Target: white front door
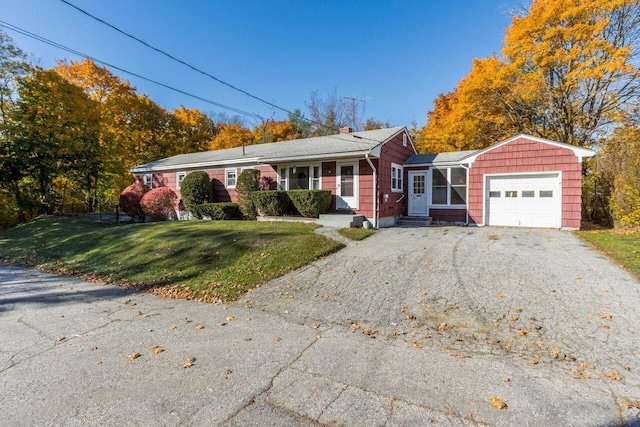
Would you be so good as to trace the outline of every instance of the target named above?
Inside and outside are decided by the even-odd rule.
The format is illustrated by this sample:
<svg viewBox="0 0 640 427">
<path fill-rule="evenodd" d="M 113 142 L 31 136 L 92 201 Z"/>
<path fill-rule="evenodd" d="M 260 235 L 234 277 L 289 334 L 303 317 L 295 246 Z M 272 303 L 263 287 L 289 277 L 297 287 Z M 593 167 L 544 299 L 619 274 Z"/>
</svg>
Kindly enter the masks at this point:
<svg viewBox="0 0 640 427">
<path fill-rule="evenodd" d="M 544 174 L 487 177 L 486 185 L 486 201 L 487 205 L 486 220 L 486 225 L 534 227 L 560 228 L 561 220 L 561 208 L 560 179 L 558 173 Z"/>
<path fill-rule="evenodd" d="M 428 210 L 428 200 L 426 191 L 427 177 L 427 171 L 409 171 L 408 175 L 409 181 L 408 198 L 409 196 L 408 207 L 408 214 L 414 216 L 427 216 Z"/>
<path fill-rule="evenodd" d="M 337 185 L 336 198 L 336 209 L 357 209 L 358 207 L 357 199 L 358 195 L 358 179 L 357 162 L 350 162 L 348 163 L 338 163 L 336 181 Z"/>
</svg>

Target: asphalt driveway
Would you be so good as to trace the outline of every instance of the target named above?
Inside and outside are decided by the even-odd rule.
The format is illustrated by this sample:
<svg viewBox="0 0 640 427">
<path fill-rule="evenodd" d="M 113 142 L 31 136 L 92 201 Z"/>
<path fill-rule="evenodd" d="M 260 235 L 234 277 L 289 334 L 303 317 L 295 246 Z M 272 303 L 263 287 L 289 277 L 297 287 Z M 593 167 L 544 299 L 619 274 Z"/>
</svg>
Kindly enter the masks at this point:
<svg viewBox="0 0 640 427">
<path fill-rule="evenodd" d="M 499 425 L 606 425 L 640 424 L 640 367 L 638 351 L 640 340 L 640 283 L 570 233 L 550 230 L 435 227 L 386 229 L 309 266 L 260 287 L 235 304 L 223 306 L 162 299 L 113 287 L 7 267 L 0 268 L 0 422 L 10 425 L 57 424 L 198 425 L 217 424 L 242 425 L 424 425 L 429 423 Z M 182 367 L 188 358 L 196 359 L 191 367 Z"/>
</svg>

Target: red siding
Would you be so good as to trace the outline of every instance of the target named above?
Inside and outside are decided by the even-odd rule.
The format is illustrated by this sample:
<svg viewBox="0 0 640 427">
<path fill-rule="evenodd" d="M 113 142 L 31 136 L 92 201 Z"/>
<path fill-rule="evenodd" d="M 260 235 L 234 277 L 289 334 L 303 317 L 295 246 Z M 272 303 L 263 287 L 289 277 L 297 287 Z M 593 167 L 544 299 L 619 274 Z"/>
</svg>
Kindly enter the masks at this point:
<svg viewBox="0 0 640 427">
<path fill-rule="evenodd" d="M 359 181 L 358 188 L 358 207 L 357 214 L 363 215 L 372 221 L 373 221 L 373 206 L 374 202 L 373 187 L 373 170 L 365 158 L 359 161 L 358 167 Z"/>
<path fill-rule="evenodd" d="M 412 155 L 416 154 L 411 144 L 409 136 L 407 134 L 407 147 L 403 146 L 403 131 L 382 146 L 380 158 L 377 165 L 378 181 L 378 210 L 380 218 L 401 216 L 406 210 L 406 205 L 407 199 L 405 196 L 400 202 L 396 201 L 404 196 L 404 192 L 393 192 L 391 188 L 391 174 L 392 162 L 402 166 L 406 159 Z M 403 188 L 407 188 L 406 173 L 403 179 Z M 389 194 L 386 203 L 383 198 L 383 194 Z"/>
<path fill-rule="evenodd" d="M 579 228 L 581 220 L 581 196 L 582 170 L 580 162 L 571 150 L 535 141 L 522 137 L 478 156 L 472 166 L 469 173 L 468 205 L 470 222 L 478 224 L 483 223 L 483 211 L 484 207 L 483 192 L 484 174 L 522 173 L 532 173 L 552 171 L 562 171 L 562 214 L 561 227 Z"/>
<path fill-rule="evenodd" d="M 335 211 L 336 207 L 336 197 L 335 197 L 337 189 L 336 182 L 336 162 L 322 162 L 321 183 L 321 188 L 324 190 L 330 190 L 333 195 L 330 209 Z"/>
</svg>

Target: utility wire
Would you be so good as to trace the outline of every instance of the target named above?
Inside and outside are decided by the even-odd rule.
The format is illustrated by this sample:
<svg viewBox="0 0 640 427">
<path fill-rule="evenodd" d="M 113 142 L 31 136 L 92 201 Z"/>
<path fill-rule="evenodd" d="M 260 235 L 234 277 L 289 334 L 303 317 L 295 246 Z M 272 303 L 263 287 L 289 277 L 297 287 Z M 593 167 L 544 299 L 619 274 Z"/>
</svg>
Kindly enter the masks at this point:
<svg viewBox="0 0 640 427">
<path fill-rule="evenodd" d="M 234 107 L 228 106 L 185 91 L 155 80 L 106 62 L 68 47 L 36 34 L 1 20 L 0 21 L 0 26 L 7 29 L 31 38 L 78 56 L 83 57 L 133 76 L 173 91 L 213 105 L 236 113 L 264 121 L 268 120 L 256 113 L 247 112 Z"/>
<path fill-rule="evenodd" d="M 261 102 L 273 108 L 287 113 L 294 117 L 298 117 L 307 122 L 326 129 L 335 131 L 339 131 L 339 129 L 315 121 L 307 118 L 303 115 L 301 115 L 268 101 L 221 79 L 201 69 L 194 66 L 183 60 L 178 58 L 162 49 L 158 48 L 143 40 L 96 16 L 66 0 L 59 0 L 63 3 L 69 6 L 83 14 L 109 27 L 123 35 L 138 42 L 162 55 L 167 57 L 195 71 L 243 94 Z M 381 142 L 363 137 L 357 137 L 360 139 Z"/>
</svg>

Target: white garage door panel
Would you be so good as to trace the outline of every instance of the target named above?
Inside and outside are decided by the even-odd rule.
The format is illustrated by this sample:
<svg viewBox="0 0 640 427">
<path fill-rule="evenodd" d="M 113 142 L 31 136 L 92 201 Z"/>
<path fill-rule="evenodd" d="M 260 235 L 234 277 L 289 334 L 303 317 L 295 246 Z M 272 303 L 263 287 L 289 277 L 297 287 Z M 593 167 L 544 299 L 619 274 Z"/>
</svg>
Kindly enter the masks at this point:
<svg viewBox="0 0 640 427">
<path fill-rule="evenodd" d="M 549 174 L 491 177 L 487 178 L 487 221 L 487 225 L 559 228 L 561 215 L 559 174 Z"/>
</svg>

